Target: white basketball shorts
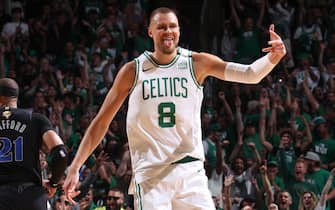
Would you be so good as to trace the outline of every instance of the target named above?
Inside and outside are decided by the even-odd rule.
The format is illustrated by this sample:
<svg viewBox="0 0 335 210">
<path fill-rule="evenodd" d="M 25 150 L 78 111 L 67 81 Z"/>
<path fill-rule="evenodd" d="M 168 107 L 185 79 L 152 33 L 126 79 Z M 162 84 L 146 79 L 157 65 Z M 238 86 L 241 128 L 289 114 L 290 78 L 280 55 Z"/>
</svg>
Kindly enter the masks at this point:
<svg viewBox="0 0 335 210">
<path fill-rule="evenodd" d="M 215 210 L 214 203 L 211 197 L 211 193 L 208 189 L 208 182 L 203 165 L 203 162 L 199 161 L 193 161 L 186 163 L 178 163 L 174 164 L 157 177 L 145 181 L 141 183 L 135 183 L 135 191 L 134 195 L 135 201 L 135 210 L 185 210 L 183 209 L 192 210 Z"/>
</svg>

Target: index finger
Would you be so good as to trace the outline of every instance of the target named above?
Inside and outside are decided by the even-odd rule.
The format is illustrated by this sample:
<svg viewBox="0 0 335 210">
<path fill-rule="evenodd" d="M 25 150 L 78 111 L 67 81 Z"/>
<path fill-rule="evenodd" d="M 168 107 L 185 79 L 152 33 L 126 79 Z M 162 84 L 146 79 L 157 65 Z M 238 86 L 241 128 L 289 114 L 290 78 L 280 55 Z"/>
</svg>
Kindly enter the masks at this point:
<svg viewBox="0 0 335 210">
<path fill-rule="evenodd" d="M 72 192 L 67 191 L 66 193 L 65 191 L 66 199 L 67 200 L 71 203 L 74 204 L 76 204 L 76 201 L 73 200 L 73 198 L 80 194 L 80 191 L 76 191 Z"/>
<path fill-rule="evenodd" d="M 66 179 L 63 185 L 63 190 L 65 193 L 67 197 L 69 193 L 74 192 L 75 192 L 75 190 L 76 184 L 71 181 L 73 180 L 67 179 Z"/>
<path fill-rule="evenodd" d="M 273 30 L 270 30 L 270 34 L 274 35 L 279 38 L 281 37 Z"/>
<path fill-rule="evenodd" d="M 281 37 L 273 30 L 269 30 L 270 36 L 272 38 L 279 39 L 281 39 Z M 274 39 L 270 39 L 272 40 Z"/>
</svg>

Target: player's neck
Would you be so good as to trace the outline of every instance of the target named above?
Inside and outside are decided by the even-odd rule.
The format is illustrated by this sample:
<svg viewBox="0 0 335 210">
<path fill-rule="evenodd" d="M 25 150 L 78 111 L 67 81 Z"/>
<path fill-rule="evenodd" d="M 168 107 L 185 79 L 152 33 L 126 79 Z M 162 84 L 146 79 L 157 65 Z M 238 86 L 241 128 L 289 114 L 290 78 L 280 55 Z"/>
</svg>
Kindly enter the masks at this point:
<svg viewBox="0 0 335 210">
<path fill-rule="evenodd" d="M 177 48 L 175 51 L 169 54 L 160 52 L 161 51 L 157 51 L 153 52 L 151 56 L 152 56 L 156 63 L 164 65 L 171 63 L 176 56 L 177 54 Z"/>
</svg>

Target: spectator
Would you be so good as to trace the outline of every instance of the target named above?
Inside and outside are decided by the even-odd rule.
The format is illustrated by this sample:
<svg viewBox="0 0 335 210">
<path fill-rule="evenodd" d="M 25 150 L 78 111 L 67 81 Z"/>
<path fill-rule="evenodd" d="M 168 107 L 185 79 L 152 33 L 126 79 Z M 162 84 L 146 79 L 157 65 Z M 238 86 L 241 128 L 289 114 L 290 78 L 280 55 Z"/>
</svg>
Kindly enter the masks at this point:
<svg viewBox="0 0 335 210">
<path fill-rule="evenodd" d="M 232 208 L 233 210 L 238 209 L 243 199 L 243 198 L 248 197 L 252 198 L 255 200 L 259 189 L 254 180 L 254 171 L 256 167 L 257 169 L 257 163 L 254 163 L 252 167 L 248 168 L 246 166 L 246 161 L 245 159 L 241 157 L 237 157 L 232 164 L 232 170 L 231 172 L 234 176 L 234 181 L 230 188 L 231 190 L 230 195 L 232 199 L 231 198 Z M 252 147 L 254 152 L 256 152 L 256 150 L 255 145 L 250 145 L 250 147 Z"/>
<path fill-rule="evenodd" d="M 259 170 L 264 188 L 265 202 L 265 206 L 269 206 L 270 204 L 274 202 L 274 200 L 275 190 L 272 189 L 267 170 L 269 170 L 268 169 L 264 161 L 264 164 L 260 166 Z"/>
<path fill-rule="evenodd" d="M 33 20 L 30 32 L 30 45 L 32 50 L 38 55 L 45 55 L 47 51 L 47 31 L 48 29 L 46 24 L 45 26 L 41 19 L 36 19 L 34 20 Z"/>
<path fill-rule="evenodd" d="M 260 56 L 260 51 L 262 43 L 261 37 L 262 33 L 260 29 L 263 19 L 265 7 L 265 1 L 261 0 L 259 5 L 259 15 L 255 25 L 254 20 L 252 16 L 246 16 L 243 20 L 243 24 L 236 10 L 236 3 L 231 0 L 230 2 L 233 19 L 238 31 L 237 39 L 236 44 L 237 42 L 237 48 L 236 46 L 237 54 L 235 60 L 244 63 L 248 63 L 256 58 Z"/>
<path fill-rule="evenodd" d="M 216 49 L 216 55 L 220 53 L 217 50 L 217 46 L 220 46 L 220 41 L 222 40 L 219 40 L 222 34 L 222 24 L 225 17 L 224 3 L 222 1 L 214 0 L 210 1 L 203 1 L 201 6 L 200 23 L 200 42 L 201 48 L 203 51 L 210 52 L 214 53 Z M 211 28 L 211 25 L 216 25 L 219 26 L 215 28 Z"/>
<path fill-rule="evenodd" d="M 245 198 L 241 201 L 240 208 L 242 210 L 253 210 L 257 209 L 256 206 L 256 201 L 252 198 Z"/>
<path fill-rule="evenodd" d="M 292 199 L 291 195 L 288 191 L 284 190 L 282 191 L 280 191 L 277 196 L 276 202 L 277 206 L 278 204 L 279 210 L 289 210 L 292 208 L 290 208 L 292 204 Z"/>
<path fill-rule="evenodd" d="M 319 25 L 314 22 L 315 20 L 313 16 L 310 12 L 310 11 L 304 15 L 304 18 L 302 24 L 298 25 L 298 26 L 295 31 L 293 37 L 295 45 L 294 47 L 295 51 L 295 55 L 298 57 L 305 53 L 310 54 L 315 62 L 317 58 L 316 54 L 317 54 L 318 47 L 320 43 L 323 39 L 322 33 L 320 28 Z"/>
<path fill-rule="evenodd" d="M 324 57 L 326 47 L 325 44 L 321 44 L 320 47 L 320 51 L 319 58 L 318 62 L 320 71 L 321 71 L 322 81 L 324 83 L 320 84 L 324 91 L 328 89 L 330 90 L 334 90 L 335 88 L 334 82 L 335 76 L 335 56 L 333 57 L 329 57 L 333 55 L 334 54 L 330 55 L 326 60 Z M 333 45 L 335 46 L 335 35 L 334 33 L 333 38 L 334 42 Z M 335 47 L 334 48 L 333 50 L 335 54 Z"/>
<path fill-rule="evenodd" d="M 65 196 L 63 193 L 57 197 L 53 203 L 52 208 L 52 210 L 72 210 L 72 206 L 70 202 L 66 200 Z"/>
<path fill-rule="evenodd" d="M 23 22 L 24 17 L 24 13 L 22 5 L 19 1 L 15 1 L 17 2 L 13 2 L 11 8 L 11 12 L 12 20 L 4 25 L 2 29 L 1 36 L 5 38 L 6 39 L 21 39 L 25 38 L 29 36 L 29 27 L 27 23 Z"/>
<path fill-rule="evenodd" d="M 212 196 L 216 197 L 220 197 L 222 190 L 221 188 L 223 184 L 222 181 L 223 180 L 224 164 L 223 160 L 224 160 L 222 149 L 223 145 L 223 141 L 221 139 L 221 134 L 218 129 L 218 128 L 213 126 L 210 131 L 208 137 L 204 140 L 203 141 L 205 152 L 206 159 L 205 164 L 206 176 L 207 174 L 208 180 L 208 187 L 211 192 Z"/>
<path fill-rule="evenodd" d="M 332 184 L 335 171 L 333 168 L 322 190 L 321 196 L 318 199 L 314 192 L 305 192 L 301 195 L 299 205 L 299 210 L 305 210 L 311 209 L 318 210 L 322 210 L 326 209 L 326 204 L 328 191 L 329 191 Z"/>
<path fill-rule="evenodd" d="M 330 177 L 330 172 L 326 170 L 321 168 L 321 161 L 319 156 L 316 152 L 308 151 L 304 158 L 306 160 L 308 172 L 306 175 L 306 181 L 316 186 L 317 191 L 315 193 L 318 198 L 320 198 L 322 194 L 323 189 L 327 182 L 329 175 Z M 331 200 L 334 198 L 335 192 L 335 188 L 328 193 L 327 191 L 327 200 Z M 330 204 L 328 201 L 327 206 L 328 207 L 324 209 L 330 209 Z"/>
<path fill-rule="evenodd" d="M 225 20 L 224 23 L 222 35 L 221 39 L 221 48 L 220 50 L 222 54 L 223 59 L 230 61 L 233 61 L 236 51 L 237 38 L 235 34 L 234 35 L 234 30 L 232 25 L 232 21 L 229 19 L 227 20 Z"/>
<path fill-rule="evenodd" d="M 294 167 L 297 157 L 299 157 L 298 151 L 294 148 L 293 143 L 293 137 L 291 132 L 287 129 L 283 129 L 280 134 L 280 140 L 279 147 L 275 147 L 272 153 L 278 159 L 280 176 L 283 177 L 285 185 L 288 186 L 287 184 L 288 180 L 292 179 L 293 176 L 294 178 Z"/>
<path fill-rule="evenodd" d="M 300 210 L 317 210 L 318 199 L 315 193 L 313 192 L 305 192 L 303 193 L 302 194 L 300 198 L 299 209 Z"/>
<path fill-rule="evenodd" d="M 49 116 L 48 104 L 47 103 L 44 95 L 43 92 L 39 91 L 36 91 L 34 95 L 33 111 L 39 113 L 40 113 L 46 116 Z"/>
<path fill-rule="evenodd" d="M 277 204 L 273 203 L 272 203 L 268 206 L 268 210 L 278 210 L 279 209 Z"/>
<path fill-rule="evenodd" d="M 300 87 L 306 77 L 307 81 L 307 84 L 308 88 L 312 90 L 316 87 L 318 86 L 320 79 L 321 76 L 319 71 L 316 67 L 312 66 L 313 60 L 313 59 L 310 54 L 305 53 L 298 56 L 297 57 L 299 66 L 292 71 L 291 75 L 295 78 L 296 86 L 296 90 L 300 91 Z"/>
<path fill-rule="evenodd" d="M 270 14 L 272 22 L 278 26 L 279 28 L 279 32 L 282 36 L 284 42 L 287 49 L 287 55 L 284 61 L 286 67 L 291 68 L 294 66 L 294 59 L 292 54 L 291 33 L 292 24 L 295 11 L 295 8 L 291 5 L 289 1 L 285 0 L 274 0 L 276 1 L 271 1 L 267 4 L 268 8 L 268 13 Z"/>
<path fill-rule="evenodd" d="M 149 50 L 152 49 L 152 43 L 148 36 L 147 37 L 146 31 L 142 29 L 144 27 L 138 23 L 132 23 L 134 24 L 130 24 L 129 27 L 126 41 L 125 45 L 129 48 L 133 50 L 129 51 L 130 56 L 135 58 L 136 57 L 140 54 L 144 52 L 145 50 Z"/>
<path fill-rule="evenodd" d="M 325 112 L 324 116 L 327 122 L 329 122 L 329 129 L 330 131 L 332 136 L 335 136 L 334 130 L 335 126 L 335 89 L 329 89 L 326 94 Z"/>
<path fill-rule="evenodd" d="M 297 159 L 295 163 L 294 173 L 295 172 L 294 178 L 289 180 L 289 182 L 285 183 L 292 197 L 292 206 L 290 209 L 294 210 L 298 210 L 299 201 L 300 199 L 300 195 L 305 191 L 311 191 L 315 193 L 316 191 L 316 186 L 313 185 L 307 182 L 305 176 L 307 172 L 307 169 L 305 163 L 303 159 Z"/>
<path fill-rule="evenodd" d="M 312 147 L 315 152 L 320 156 L 321 162 L 321 167 L 327 170 L 330 170 L 335 167 L 335 158 L 333 155 L 335 152 L 335 144 L 334 140 L 330 134 L 328 125 L 326 120 L 322 116 L 318 116 L 314 118 L 313 119 L 315 137 L 313 140 Z"/>
<path fill-rule="evenodd" d="M 84 197 L 82 197 L 79 201 L 79 206 L 80 210 L 93 210 L 97 208 L 96 204 L 95 204 L 93 199 L 94 197 L 94 193 L 93 195 L 94 190 L 91 188 L 90 188 Z"/>
<path fill-rule="evenodd" d="M 60 56 L 66 49 L 66 43 L 70 41 L 72 39 L 70 39 L 72 31 L 71 24 L 68 14 L 64 11 L 62 10 L 58 10 L 60 11 L 56 11 L 56 15 L 55 20 L 48 27 L 46 41 L 47 39 L 47 52 L 53 55 Z"/>
<path fill-rule="evenodd" d="M 94 210 L 125 210 L 123 204 L 124 206 L 124 196 L 123 192 L 119 188 L 115 187 L 110 189 L 109 190 L 107 194 L 106 201 L 106 205 L 102 207 L 97 208 Z"/>
<path fill-rule="evenodd" d="M 276 195 L 281 191 L 285 189 L 286 189 L 283 179 L 279 175 L 278 162 L 274 160 L 267 162 L 267 171 L 266 169 L 268 179 L 270 183 L 271 190 L 274 196 L 275 195 Z"/>
</svg>

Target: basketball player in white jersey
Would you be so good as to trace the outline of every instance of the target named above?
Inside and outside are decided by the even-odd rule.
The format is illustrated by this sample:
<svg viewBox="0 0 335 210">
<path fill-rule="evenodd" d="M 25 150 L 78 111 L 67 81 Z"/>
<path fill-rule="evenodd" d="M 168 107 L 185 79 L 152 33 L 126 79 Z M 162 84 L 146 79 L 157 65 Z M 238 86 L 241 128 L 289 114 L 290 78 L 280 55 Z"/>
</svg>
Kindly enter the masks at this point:
<svg viewBox="0 0 335 210">
<path fill-rule="evenodd" d="M 78 172 L 81 166 L 103 138 L 113 118 L 129 94 L 129 105 L 127 117 L 127 129 L 134 179 L 135 208 L 139 210 L 177 210 L 182 209 L 193 210 L 214 210 L 214 206 L 207 184 L 207 179 L 203 166 L 204 158 L 201 135 L 200 111 L 203 95 L 203 83 L 208 76 L 213 76 L 222 80 L 244 83 L 257 83 L 268 74 L 287 52 L 281 39 L 274 31 L 273 24 L 269 30 L 270 36 L 269 47 L 262 50 L 268 53 L 249 65 L 226 62 L 211 54 L 194 52 L 178 47 L 180 32 L 178 20 L 174 11 L 168 8 L 158 8 L 152 12 L 148 29 L 148 33 L 154 42 L 154 52 L 143 52 L 139 57 L 123 66 L 117 76 L 99 112 L 90 125 L 83 138 L 78 151 L 69 169 L 63 188 L 69 200 L 73 202 L 72 198 L 78 194 L 75 187 L 78 182 Z"/>
</svg>

